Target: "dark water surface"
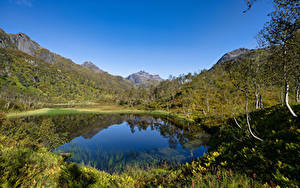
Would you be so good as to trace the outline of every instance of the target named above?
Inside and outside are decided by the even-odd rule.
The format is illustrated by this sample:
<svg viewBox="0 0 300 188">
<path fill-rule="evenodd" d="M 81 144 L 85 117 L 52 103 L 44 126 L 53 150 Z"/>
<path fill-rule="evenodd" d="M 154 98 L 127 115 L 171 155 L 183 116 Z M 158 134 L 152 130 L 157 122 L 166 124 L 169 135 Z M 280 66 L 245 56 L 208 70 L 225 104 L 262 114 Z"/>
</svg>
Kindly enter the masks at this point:
<svg viewBox="0 0 300 188">
<path fill-rule="evenodd" d="M 77 130 L 79 134 L 73 138 L 70 142 L 57 148 L 58 151 L 72 153 L 71 161 L 80 163 L 89 164 L 99 169 L 109 171 L 121 170 L 128 165 L 136 165 L 144 167 L 148 166 L 159 165 L 166 163 L 176 164 L 186 162 L 202 156 L 206 152 L 208 148 L 205 144 L 208 140 L 209 136 L 197 128 L 191 125 L 184 129 L 180 128 L 169 121 L 149 116 L 121 115 L 94 115 L 97 117 L 92 123 L 92 128 L 84 128 Z"/>
<path fill-rule="evenodd" d="M 68 160 L 74 162 L 88 164 L 102 170 L 110 172 L 121 171 L 129 165 L 142 167 L 155 166 L 159 166 L 166 163 L 169 165 L 187 162 L 202 156 L 210 148 L 206 144 L 209 140 L 209 135 L 196 126 L 182 123 L 175 122 L 171 119 L 156 117 L 145 115 L 132 115 L 110 114 L 101 115 L 97 114 L 75 114 L 69 115 L 44 116 L 28 118 L 26 121 L 36 121 L 36 125 L 46 121 L 50 122 L 59 134 L 66 137 L 64 144 L 56 148 L 55 151 L 66 153 L 72 153 L 72 155 Z"/>
</svg>

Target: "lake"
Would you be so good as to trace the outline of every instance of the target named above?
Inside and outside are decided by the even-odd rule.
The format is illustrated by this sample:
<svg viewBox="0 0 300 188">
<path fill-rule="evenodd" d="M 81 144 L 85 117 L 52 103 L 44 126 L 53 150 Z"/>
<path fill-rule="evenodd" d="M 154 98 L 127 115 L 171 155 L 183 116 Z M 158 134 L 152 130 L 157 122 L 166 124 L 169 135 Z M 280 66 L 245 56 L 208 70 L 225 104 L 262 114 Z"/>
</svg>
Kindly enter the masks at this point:
<svg viewBox="0 0 300 188">
<path fill-rule="evenodd" d="M 37 125 L 45 122 L 50 123 L 52 127 L 55 127 L 55 132 L 58 133 L 60 138 L 65 138 L 61 145 L 53 149 L 54 152 L 71 153 L 72 155 L 67 161 L 93 166 L 98 169 L 110 172 L 119 172 L 130 166 L 137 166 L 142 168 L 153 167 L 157 167 L 166 164 L 169 166 L 191 161 L 204 155 L 207 151 L 209 147 L 207 144 L 209 140 L 210 136 L 197 126 L 187 123 L 177 122 L 171 119 L 146 115 L 98 114 L 75 114 L 71 115 L 61 115 L 49 116 L 27 117 L 21 121 L 32 122 Z"/>
</svg>

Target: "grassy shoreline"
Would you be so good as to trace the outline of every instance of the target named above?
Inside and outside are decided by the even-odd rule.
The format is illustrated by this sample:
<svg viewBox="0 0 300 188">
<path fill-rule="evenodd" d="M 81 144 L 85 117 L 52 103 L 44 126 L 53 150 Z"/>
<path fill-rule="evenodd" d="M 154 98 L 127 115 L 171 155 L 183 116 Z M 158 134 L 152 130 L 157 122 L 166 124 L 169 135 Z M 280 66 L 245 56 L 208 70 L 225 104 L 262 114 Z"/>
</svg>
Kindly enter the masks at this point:
<svg viewBox="0 0 300 188">
<path fill-rule="evenodd" d="M 77 107 L 55 108 L 43 108 L 34 110 L 19 112 L 14 112 L 6 113 L 7 118 L 13 118 L 31 116 L 52 115 L 58 115 L 77 114 L 87 113 L 104 114 L 145 114 L 150 115 L 171 116 L 175 116 L 175 115 L 168 112 L 156 110 L 154 111 L 142 110 L 131 108 L 119 106 L 111 105 L 101 105 L 103 106 L 91 107 Z M 179 119 L 183 119 L 185 118 L 177 117 Z"/>
<path fill-rule="evenodd" d="M 148 115 L 166 118 L 174 123 L 179 126 L 183 126 L 187 124 L 192 124 L 195 122 L 191 120 L 174 113 L 160 110 L 141 110 L 139 109 L 122 106 L 107 104 L 101 104 L 97 106 L 93 105 L 94 106 L 77 107 L 71 106 L 73 107 L 67 107 L 53 108 L 51 107 L 32 110 L 20 112 L 14 112 L 6 113 L 6 117 L 9 119 L 25 117 L 32 116 L 48 116 L 61 115 L 82 114 L 121 114 L 144 115 Z M 204 129 L 207 128 L 202 125 L 201 127 Z"/>
</svg>

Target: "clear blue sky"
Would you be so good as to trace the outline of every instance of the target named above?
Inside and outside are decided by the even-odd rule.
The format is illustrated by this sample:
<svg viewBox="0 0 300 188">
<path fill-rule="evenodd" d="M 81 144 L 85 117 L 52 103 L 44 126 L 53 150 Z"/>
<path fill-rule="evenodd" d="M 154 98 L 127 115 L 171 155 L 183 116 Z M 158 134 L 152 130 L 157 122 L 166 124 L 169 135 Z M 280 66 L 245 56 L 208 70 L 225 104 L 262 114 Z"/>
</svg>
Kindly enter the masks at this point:
<svg viewBox="0 0 300 188">
<path fill-rule="evenodd" d="M 182 73 L 197 72 L 204 68 L 208 69 L 225 53 L 240 47 L 253 48 L 257 46 L 254 37 L 267 20 L 267 15 L 272 9 L 271 0 L 262 0 L 255 4 L 251 10 L 245 14 L 241 12 L 246 8 L 245 0 L 97 0 L 0 0 L 0 27 L 9 33 L 24 32 L 42 46 L 54 52 L 71 59 L 78 64 L 87 61 L 92 61 L 102 69 L 112 74 L 124 76 L 142 70 L 152 73 L 157 73 L 166 79 L 171 74 L 176 76 Z"/>
</svg>

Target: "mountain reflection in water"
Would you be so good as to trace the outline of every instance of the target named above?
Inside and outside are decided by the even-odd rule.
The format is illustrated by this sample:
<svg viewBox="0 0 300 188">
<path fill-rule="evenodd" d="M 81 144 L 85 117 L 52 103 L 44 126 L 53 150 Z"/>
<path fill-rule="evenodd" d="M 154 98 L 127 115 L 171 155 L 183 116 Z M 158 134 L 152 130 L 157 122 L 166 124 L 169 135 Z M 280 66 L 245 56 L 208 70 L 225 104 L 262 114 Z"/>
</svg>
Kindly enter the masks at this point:
<svg viewBox="0 0 300 188">
<path fill-rule="evenodd" d="M 145 115 L 132 115 L 110 114 L 101 115 L 91 114 L 82 114 L 78 115 L 68 115 L 48 116 L 38 117 L 39 119 L 50 119 L 56 125 L 58 131 L 62 134 L 66 134 L 68 143 L 57 147 L 55 151 L 73 153 L 69 160 L 74 162 L 88 164 L 102 170 L 110 172 L 121 171 L 129 165 L 142 167 L 157 166 L 167 163 L 170 165 L 186 162 L 201 157 L 210 148 L 206 144 L 209 140 L 210 136 L 198 127 L 187 123 L 183 126 L 171 119 L 157 117 Z"/>
</svg>

